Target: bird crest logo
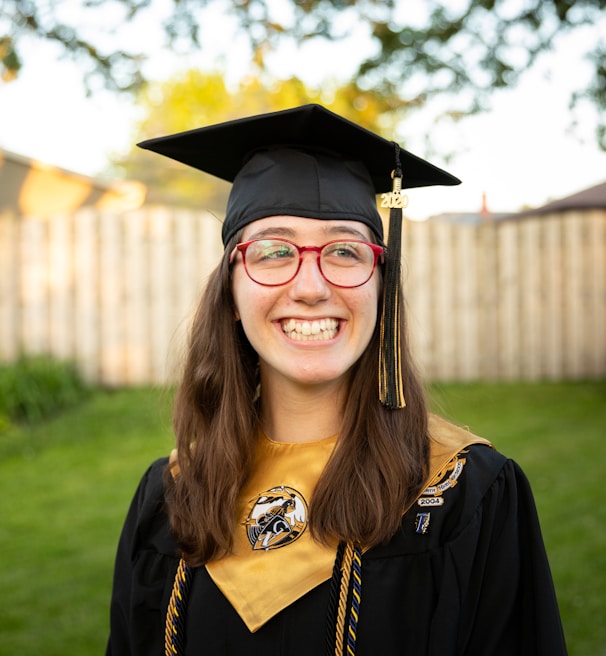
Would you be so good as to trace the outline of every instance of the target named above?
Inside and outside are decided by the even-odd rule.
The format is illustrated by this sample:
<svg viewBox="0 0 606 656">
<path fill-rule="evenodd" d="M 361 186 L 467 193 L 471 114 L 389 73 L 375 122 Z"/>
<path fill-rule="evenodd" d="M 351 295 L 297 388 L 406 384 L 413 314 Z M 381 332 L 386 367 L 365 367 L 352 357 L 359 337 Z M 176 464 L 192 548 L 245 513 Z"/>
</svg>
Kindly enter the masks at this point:
<svg viewBox="0 0 606 656">
<path fill-rule="evenodd" d="M 303 534 L 307 527 L 308 515 L 308 507 L 303 495 L 293 488 L 285 486 L 277 486 L 266 491 L 251 500 L 250 511 L 243 523 L 246 528 L 247 537 L 254 551 L 261 550 L 267 551 L 284 547 L 295 541 Z"/>
</svg>

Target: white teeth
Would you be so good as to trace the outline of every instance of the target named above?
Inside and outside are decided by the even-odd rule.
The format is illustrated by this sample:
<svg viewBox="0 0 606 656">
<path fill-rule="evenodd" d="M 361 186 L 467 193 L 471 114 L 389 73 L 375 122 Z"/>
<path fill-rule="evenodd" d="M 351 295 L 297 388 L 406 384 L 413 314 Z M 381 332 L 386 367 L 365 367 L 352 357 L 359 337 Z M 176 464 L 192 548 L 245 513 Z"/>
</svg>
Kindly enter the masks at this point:
<svg viewBox="0 0 606 656">
<path fill-rule="evenodd" d="M 291 339 L 303 341 L 312 340 L 325 340 L 334 338 L 338 331 L 338 320 L 330 318 L 310 321 L 297 321 L 291 318 L 283 322 L 281 327 L 284 333 Z"/>
</svg>

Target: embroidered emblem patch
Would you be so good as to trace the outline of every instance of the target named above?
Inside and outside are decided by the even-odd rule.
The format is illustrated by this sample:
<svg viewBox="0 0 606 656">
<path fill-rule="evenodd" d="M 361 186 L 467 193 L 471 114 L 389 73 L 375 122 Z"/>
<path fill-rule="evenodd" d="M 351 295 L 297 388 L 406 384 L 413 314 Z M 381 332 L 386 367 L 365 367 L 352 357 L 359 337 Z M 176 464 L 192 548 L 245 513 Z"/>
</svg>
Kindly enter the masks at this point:
<svg viewBox="0 0 606 656">
<path fill-rule="evenodd" d="M 417 504 L 422 507 L 435 506 L 440 506 L 444 504 L 444 498 L 442 495 L 448 490 L 456 486 L 466 461 L 465 457 L 461 459 L 458 455 L 453 457 L 445 467 L 438 474 L 438 482 L 433 485 L 426 488 L 417 501 Z"/>
<path fill-rule="evenodd" d="M 250 513 L 243 523 L 246 527 L 247 537 L 253 550 L 269 550 L 284 547 L 298 539 L 307 528 L 308 510 L 307 503 L 302 495 L 296 489 L 285 486 L 279 486 L 270 489 L 251 500 Z"/>
</svg>

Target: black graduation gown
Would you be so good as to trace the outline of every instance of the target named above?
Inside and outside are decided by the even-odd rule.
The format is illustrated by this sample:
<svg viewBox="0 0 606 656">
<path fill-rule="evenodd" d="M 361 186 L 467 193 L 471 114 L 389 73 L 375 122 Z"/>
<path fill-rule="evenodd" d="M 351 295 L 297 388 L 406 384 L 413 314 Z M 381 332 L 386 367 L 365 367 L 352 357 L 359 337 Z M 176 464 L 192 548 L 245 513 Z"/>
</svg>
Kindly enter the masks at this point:
<svg viewBox="0 0 606 656">
<path fill-rule="evenodd" d="M 455 485 L 445 493 L 443 506 L 412 508 L 404 515 L 399 531 L 388 544 L 375 547 L 364 554 L 362 564 L 362 589 L 356 652 L 360 656 L 559 656 L 567 654 L 554 589 L 529 483 L 517 464 L 487 446 L 475 444 L 465 449 L 466 464 Z M 128 514 L 118 548 L 111 605 L 111 629 L 106 656 L 161 656 L 164 652 L 164 620 L 178 562 L 177 550 L 162 509 L 163 495 L 162 475 L 167 459 L 156 461 L 143 476 Z M 256 632 L 251 633 L 216 586 L 204 567 L 195 570 L 186 616 L 186 656 L 226 655 L 267 656 L 305 656 L 325 654 L 330 581 L 326 581 L 279 613 Z M 419 512 L 430 513 L 426 533 L 418 531 Z M 288 586 L 287 573 L 275 572 L 275 586 Z"/>
</svg>

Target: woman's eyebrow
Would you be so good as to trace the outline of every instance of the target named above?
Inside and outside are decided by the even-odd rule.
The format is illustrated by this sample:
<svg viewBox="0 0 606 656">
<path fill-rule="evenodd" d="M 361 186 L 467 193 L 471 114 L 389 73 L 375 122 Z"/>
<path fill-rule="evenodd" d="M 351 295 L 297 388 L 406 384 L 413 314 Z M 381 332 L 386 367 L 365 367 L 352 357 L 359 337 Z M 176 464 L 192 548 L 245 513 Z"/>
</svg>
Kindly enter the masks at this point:
<svg viewBox="0 0 606 656">
<path fill-rule="evenodd" d="M 324 229 L 327 235 L 334 236 L 340 234 L 346 234 L 361 240 L 366 241 L 368 240 L 368 236 L 356 228 L 344 225 L 339 225 L 337 226 L 328 226 Z"/>
<path fill-rule="evenodd" d="M 297 236 L 297 232 L 291 228 L 279 226 L 272 226 L 253 232 L 246 241 L 271 237 L 282 237 L 294 240 Z M 345 225 L 337 225 L 335 226 L 327 226 L 323 227 L 323 231 L 327 236 L 333 238 L 341 235 L 345 235 L 365 241 L 368 241 L 368 236 L 356 228 Z"/>
<path fill-rule="evenodd" d="M 293 240 L 296 235 L 295 231 L 289 228 L 276 226 L 274 227 L 269 227 L 255 232 L 249 236 L 247 240 L 262 239 L 268 237 L 284 237 L 289 238 Z"/>
</svg>

